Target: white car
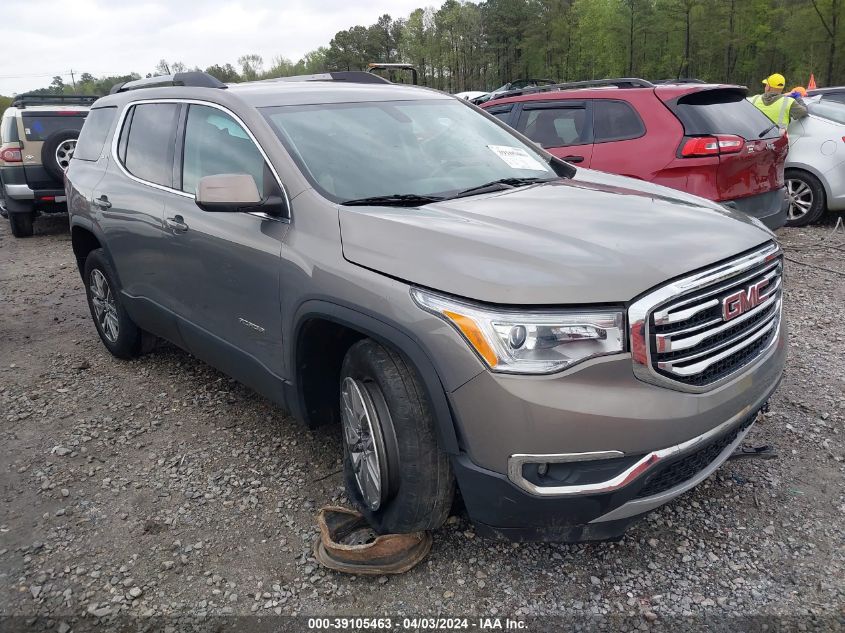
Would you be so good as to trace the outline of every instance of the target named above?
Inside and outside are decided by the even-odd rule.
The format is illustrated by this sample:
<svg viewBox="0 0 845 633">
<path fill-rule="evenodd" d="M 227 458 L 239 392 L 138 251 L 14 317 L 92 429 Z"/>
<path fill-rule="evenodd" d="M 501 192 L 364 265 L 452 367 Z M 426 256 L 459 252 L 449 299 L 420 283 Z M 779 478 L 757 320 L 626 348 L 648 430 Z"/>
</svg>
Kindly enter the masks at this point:
<svg viewBox="0 0 845 633">
<path fill-rule="evenodd" d="M 791 122 L 788 128 L 789 150 L 785 167 L 785 176 L 789 199 L 787 226 L 804 226 L 819 219 L 827 210 L 836 211 L 845 210 L 845 104 L 819 99 L 807 101 L 809 116 Z"/>
<path fill-rule="evenodd" d="M 486 95 L 489 93 L 482 91 L 466 91 L 464 92 L 455 93 L 454 96 L 469 101 Z"/>
</svg>

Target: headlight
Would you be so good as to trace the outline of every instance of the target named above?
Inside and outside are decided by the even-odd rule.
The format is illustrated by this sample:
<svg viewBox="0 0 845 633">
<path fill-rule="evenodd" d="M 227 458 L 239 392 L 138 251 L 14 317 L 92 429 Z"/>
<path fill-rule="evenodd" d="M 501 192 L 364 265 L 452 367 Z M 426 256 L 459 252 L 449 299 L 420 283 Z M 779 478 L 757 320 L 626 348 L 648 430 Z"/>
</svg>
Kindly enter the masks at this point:
<svg viewBox="0 0 845 633">
<path fill-rule="evenodd" d="M 619 310 L 577 310 L 515 311 L 481 306 L 430 293 L 412 288 L 411 295 L 419 306 L 443 319 L 457 329 L 476 352 L 493 371 L 526 374 L 545 374 L 558 371 L 592 357 L 623 352 L 623 313 Z"/>
</svg>

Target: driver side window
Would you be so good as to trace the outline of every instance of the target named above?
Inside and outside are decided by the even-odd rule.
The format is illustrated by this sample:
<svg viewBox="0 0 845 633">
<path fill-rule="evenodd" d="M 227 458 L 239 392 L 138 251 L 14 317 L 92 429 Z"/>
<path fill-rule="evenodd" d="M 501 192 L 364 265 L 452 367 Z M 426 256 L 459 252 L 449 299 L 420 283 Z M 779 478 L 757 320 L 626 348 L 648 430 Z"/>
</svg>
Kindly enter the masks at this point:
<svg viewBox="0 0 845 633">
<path fill-rule="evenodd" d="M 189 108 L 185 130 L 182 177 L 182 190 L 195 195 L 197 184 L 202 177 L 223 174 L 249 174 L 254 178 L 259 192 L 264 191 L 265 163 L 262 155 L 243 127 L 224 111 L 208 106 L 192 104 Z"/>
</svg>

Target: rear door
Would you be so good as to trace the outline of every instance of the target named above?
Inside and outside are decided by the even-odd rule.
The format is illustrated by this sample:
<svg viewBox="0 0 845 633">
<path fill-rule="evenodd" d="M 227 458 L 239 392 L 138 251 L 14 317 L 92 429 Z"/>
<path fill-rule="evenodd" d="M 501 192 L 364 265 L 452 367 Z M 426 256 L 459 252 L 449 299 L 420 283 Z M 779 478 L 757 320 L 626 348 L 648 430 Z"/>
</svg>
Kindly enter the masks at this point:
<svg viewBox="0 0 845 633">
<path fill-rule="evenodd" d="M 116 106 L 91 109 L 79 138 L 74 155 L 67 172 L 66 186 L 68 209 L 73 214 L 87 217 L 98 209 L 93 206 L 94 191 L 103 178 L 108 167 L 110 154 L 109 149 L 112 130 L 114 126 L 118 111 Z"/>
<path fill-rule="evenodd" d="M 718 88 L 693 92 L 667 104 L 683 124 L 687 138 L 702 137 L 713 137 L 719 140 L 719 150 L 715 178 L 718 200 L 725 201 L 771 192 L 784 186 L 784 166 L 788 149 L 788 139 L 768 118 L 746 99 L 744 90 L 732 88 Z"/>
<path fill-rule="evenodd" d="M 109 164 L 102 179 L 93 189 L 91 203 L 92 214 L 104 233 L 123 293 L 127 295 L 133 310 L 147 310 L 143 315 L 133 314 L 137 321 L 144 324 L 156 334 L 177 342 L 174 323 L 155 311 L 165 305 L 162 287 L 168 276 L 174 272 L 172 263 L 165 257 L 163 239 L 165 234 L 164 215 L 166 202 L 173 189 L 173 159 L 175 150 L 177 122 L 182 105 L 177 103 L 139 103 L 129 105 L 121 114 L 115 134 L 117 138 L 109 152 Z M 155 318 L 153 326 L 148 325 Z"/>
<path fill-rule="evenodd" d="M 614 99 L 596 99 L 591 101 L 593 124 L 593 152 L 590 168 L 617 174 L 646 179 L 655 171 L 665 164 L 665 157 L 661 151 L 649 151 L 649 142 L 646 138 L 646 126 L 634 107 L 626 101 Z"/>
<path fill-rule="evenodd" d="M 586 101 L 531 101 L 521 102 L 514 128 L 557 157 L 583 167 L 590 167 L 593 153 L 593 128 L 591 112 Z"/>
</svg>

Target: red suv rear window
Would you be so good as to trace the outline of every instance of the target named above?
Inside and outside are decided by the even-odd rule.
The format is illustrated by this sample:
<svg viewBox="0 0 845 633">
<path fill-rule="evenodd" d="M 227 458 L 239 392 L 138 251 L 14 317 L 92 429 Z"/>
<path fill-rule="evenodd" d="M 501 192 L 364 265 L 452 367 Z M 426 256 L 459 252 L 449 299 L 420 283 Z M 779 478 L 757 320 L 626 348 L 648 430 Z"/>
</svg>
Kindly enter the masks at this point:
<svg viewBox="0 0 845 633">
<path fill-rule="evenodd" d="M 734 89 L 714 89 L 694 92 L 667 104 L 683 124 L 686 135 L 690 136 L 727 134 L 739 136 L 747 140 L 779 137 L 779 131 L 763 113 L 745 99 L 745 91 Z"/>
</svg>

